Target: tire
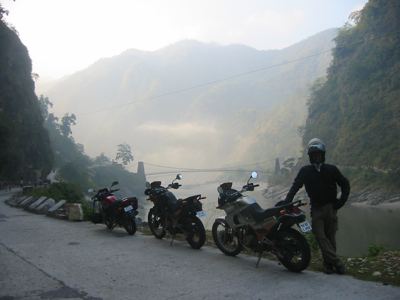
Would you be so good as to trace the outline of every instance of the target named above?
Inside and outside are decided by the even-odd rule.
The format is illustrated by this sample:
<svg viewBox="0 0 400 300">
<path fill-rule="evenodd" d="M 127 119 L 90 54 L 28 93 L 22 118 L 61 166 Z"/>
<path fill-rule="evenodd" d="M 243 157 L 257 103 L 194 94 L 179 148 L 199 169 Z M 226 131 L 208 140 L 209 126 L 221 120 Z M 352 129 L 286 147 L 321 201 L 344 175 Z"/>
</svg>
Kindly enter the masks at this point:
<svg viewBox="0 0 400 300">
<path fill-rule="evenodd" d="M 226 255 L 231 256 L 235 256 L 239 254 L 242 250 L 242 246 L 239 242 L 238 238 L 233 232 L 230 226 L 223 220 L 216 220 L 213 225 L 212 229 L 212 233 L 214 241 L 217 247 Z M 227 247 L 226 243 L 233 243 L 231 247 Z M 223 226 L 223 231 L 218 230 Z"/>
<path fill-rule="evenodd" d="M 199 249 L 204 245 L 206 238 L 206 234 L 205 229 L 203 224 L 199 218 L 195 216 L 190 216 L 186 221 L 185 227 L 187 228 L 188 232 L 187 238 L 186 239 L 187 241 L 193 249 Z"/>
<path fill-rule="evenodd" d="M 131 216 L 127 216 L 124 221 L 124 225 L 123 226 L 129 235 L 134 235 L 137 229 L 136 223 L 135 221 L 135 217 Z"/>
<path fill-rule="evenodd" d="M 156 212 L 157 211 L 152 208 L 149 212 L 148 215 L 148 225 L 152 233 L 156 238 L 161 239 L 165 236 L 166 232 L 166 231 L 162 223 L 161 218 Z"/>
<path fill-rule="evenodd" d="M 110 219 L 106 217 L 104 220 L 104 222 L 106 226 L 109 230 L 112 230 L 114 228 L 114 224 L 113 223 Z"/>
<path fill-rule="evenodd" d="M 279 253 L 277 256 L 279 260 L 289 271 L 296 272 L 300 272 L 307 268 L 310 262 L 311 256 L 310 248 L 304 236 L 296 230 L 292 228 L 288 228 L 284 230 L 277 232 L 274 240 Z"/>
</svg>

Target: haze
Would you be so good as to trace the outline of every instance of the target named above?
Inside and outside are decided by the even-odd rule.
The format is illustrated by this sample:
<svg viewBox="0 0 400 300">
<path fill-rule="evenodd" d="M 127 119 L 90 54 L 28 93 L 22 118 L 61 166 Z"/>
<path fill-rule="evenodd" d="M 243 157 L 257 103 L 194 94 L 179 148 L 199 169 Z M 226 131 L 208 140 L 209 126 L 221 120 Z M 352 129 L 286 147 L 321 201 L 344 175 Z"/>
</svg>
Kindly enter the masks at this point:
<svg viewBox="0 0 400 300">
<path fill-rule="evenodd" d="M 342 26 L 352 11 L 360 9 L 365 4 L 366 0 L 347 0 L 333 1 L 305 0 L 272 1 L 260 0 L 254 1 L 206 0 L 202 1 L 156 0 L 137 1 L 123 0 L 116 1 L 94 0 L 33 0 L 3 0 L 3 6 L 11 12 L 6 20 L 15 26 L 22 40 L 29 50 L 33 63 L 33 70 L 43 80 L 58 78 L 84 68 L 100 58 L 116 55 L 128 49 L 155 50 L 183 39 L 191 39 L 207 42 L 216 42 L 220 44 L 243 44 L 259 49 L 283 48 L 325 29 Z"/>
</svg>

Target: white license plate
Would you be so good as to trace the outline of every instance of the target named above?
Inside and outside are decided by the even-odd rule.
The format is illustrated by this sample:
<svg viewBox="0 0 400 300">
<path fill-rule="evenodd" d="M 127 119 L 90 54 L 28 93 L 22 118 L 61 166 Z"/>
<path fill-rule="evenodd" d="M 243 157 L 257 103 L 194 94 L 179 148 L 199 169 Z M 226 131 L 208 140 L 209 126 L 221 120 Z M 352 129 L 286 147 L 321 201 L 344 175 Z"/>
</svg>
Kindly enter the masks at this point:
<svg viewBox="0 0 400 300">
<path fill-rule="evenodd" d="M 304 222 L 298 224 L 302 232 L 306 233 L 311 231 L 312 229 L 310 223 L 308 221 L 304 221 Z"/>
<path fill-rule="evenodd" d="M 133 211 L 133 207 L 130 205 L 125 207 L 124 206 L 124 211 L 127 212 L 131 211 L 132 209 Z"/>
<path fill-rule="evenodd" d="M 200 211 L 196 213 L 197 217 L 201 217 L 199 218 L 204 217 L 208 214 L 204 211 Z"/>
</svg>

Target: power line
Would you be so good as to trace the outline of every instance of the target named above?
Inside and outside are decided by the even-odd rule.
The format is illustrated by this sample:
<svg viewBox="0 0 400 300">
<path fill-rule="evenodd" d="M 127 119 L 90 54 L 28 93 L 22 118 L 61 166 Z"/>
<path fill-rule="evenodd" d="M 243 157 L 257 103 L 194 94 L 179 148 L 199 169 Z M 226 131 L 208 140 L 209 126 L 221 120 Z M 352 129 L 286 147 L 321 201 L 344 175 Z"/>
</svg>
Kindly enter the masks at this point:
<svg viewBox="0 0 400 300">
<path fill-rule="evenodd" d="M 240 169 L 240 166 L 249 166 L 259 164 L 261 163 L 253 163 L 237 166 L 235 167 L 239 169 L 231 169 L 227 167 L 213 168 L 195 168 L 179 167 L 162 165 L 153 163 L 147 162 L 144 161 L 143 163 L 150 166 L 162 168 L 166 169 L 170 169 L 184 171 L 192 172 L 200 171 L 198 172 L 207 171 L 233 171 L 242 171 L 245 169 Z M 268 161 L 263 161 L 266 162 L 270 162 Z"/>
<path fill-rule="evenodd" d="M 393 31 L 395 32 L 390 32 L 383 35 L 363 39 L 359 41 L 352 43 L 346 45 L 341 47 L 337 46 L 327 49 L 322 50 L 313 54 L 295 59 L 276 64 L 271 65 L 248 71 L 236 74 L 219 79 L 214 80 L 202 83 L 192 86 L 185 88 L 169 91 L 164 93 L 149 97 L 143 98 L 142 100 L 146 101 L 168 96 L 181 93 L 211 85 L 231 80 L 237 78 L 265 71 L 274 68 L 297 62 L 321 55 L 332 51 L 336 49 L 344 48 L 364 42 L 374 40 L 395 33 L 399 33 L 400 31 Z M 80 117 L 95 114 L 100 112 L 112 110 L 131 105 L 135 102 L 135 100 L 117 105 L 112 106 L 94 111 L 78 114 Z"/>
<path fill-rule="evenodd" d="M 207 86 L 231 80 L 237 78 L 260 72 L 270 69 L 282 66 L 300 61 L 321 55 L 328 52 L 332 50 L 331 48 L 310 55 L 298 58 L 293 60 L 287 61 L 281 63 L 275 64 L 260 68 L 236 74 L 223 78 L 206 82 L 196 85 L 189 87 L 171 91 L 157 95 L 149 97 L 143 99 L 144 101 L 153 100 L 159 98 L 177 94 L 185 92 Z M 128 102 L 118 105 L 110 106 L 110 107 L 86 113 L 78 114 L 80 117 L 89 115 L 101 112 L 119 108 L 131 105 L 136 100 Z"/>
</svg>

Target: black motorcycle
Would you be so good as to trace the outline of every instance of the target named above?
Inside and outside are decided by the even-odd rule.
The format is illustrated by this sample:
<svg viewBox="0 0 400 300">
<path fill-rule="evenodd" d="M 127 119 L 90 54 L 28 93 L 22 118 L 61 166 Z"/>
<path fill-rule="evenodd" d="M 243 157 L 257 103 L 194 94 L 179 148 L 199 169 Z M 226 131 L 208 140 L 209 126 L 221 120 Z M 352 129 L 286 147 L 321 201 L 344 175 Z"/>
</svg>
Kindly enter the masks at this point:
<svg viewBox="0 0 400 300">
<path fill-rule="evenodd" d="M 177 199 L 173 193 L 169 191 L 170 188 L 177 189 L 182 185 L 174 181 L 182 179 L 182 175 L 178 174 L 174 180 L 167 187 L 163 187 L 160 181 L 155 181 L 150 184 L 148 183 L 144 194 L 150 197 L 146 200 L 152 201 L 154 205 L 150 210 L 148 214 L 148 224 L 151 231 L 156 238 L 161 239 L 169 232 L 172 238 L 171 242 L 171 246 L 176 234 L 184 234 L 185 238 L 192 248 L 199 249 L 204 245 L 206 238 L 205 228 L 198 216 L 202 214 L 202 204 L 200 200 L 207 198 L 200 195 L 191 196 L 185 199 Z"/>
<path fill-rule="evenodd" d="M 113 189 L 111 188 L 119 183 L 115 180 L 109 188 L 103 188 L 97 191 L 95 195 L 92 197 L 93 205 L 93 214 L 92 221 L 95 223 L 104 223 L 110 231 L 116 226 L 123 227 L 131 236 L 135 233 L 137 228 L 136 223 L 136 218 L 138 206 L 138 201 L 136 197 L 128 197 L 118 200 L 113 193 L 120 189 Z M 89 192 L 96 192 L 93 190 L 89 190 Z"/>
</svg>

